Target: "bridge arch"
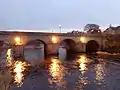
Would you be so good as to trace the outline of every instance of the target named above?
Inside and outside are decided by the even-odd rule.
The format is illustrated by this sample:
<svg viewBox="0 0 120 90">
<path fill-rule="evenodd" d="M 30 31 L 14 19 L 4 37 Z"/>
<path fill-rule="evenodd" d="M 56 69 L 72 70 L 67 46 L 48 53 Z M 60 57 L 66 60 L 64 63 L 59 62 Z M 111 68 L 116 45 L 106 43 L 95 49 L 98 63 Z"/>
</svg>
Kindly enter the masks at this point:
<svg viewBox="0 0 120 90">
<path fill-rule="evenodd" d="M 45 45 L 47 44 L 42 40 L 38 39 L 33 39 L 35 40 L 29 40 L 25 45 L 25 46 L 28 45 L 33 45 L 37 44 L 37 45 L 41 43 Z"/>
<path fill-rule="evenodd" d="M 30 40 L 24 45 L 24 49 L 28 49 L 26 48 L 30 49 L 28 48 L 37 49 L 44 49 L 44 55 L 48 54 L 47 53 L 47 45 L 44 41 L 39 39 L 34 39 L 36 40 Z"/>
<path fill-rule="evenodd" d="M 86 52 L 88 53 L 97 52 L 100 46 L 98 42 L 94 40 L 91 40 L 87 42 L 86 45 Z"/>
<path fill-rule="evenodd" d="M 60 47 L 65 48 L 65 49 L 68 50 L 66 51 L 71 53 L 75 51 L 76 42 L 72 39 L 65 39 L 60 42 Z"/>
</svg>

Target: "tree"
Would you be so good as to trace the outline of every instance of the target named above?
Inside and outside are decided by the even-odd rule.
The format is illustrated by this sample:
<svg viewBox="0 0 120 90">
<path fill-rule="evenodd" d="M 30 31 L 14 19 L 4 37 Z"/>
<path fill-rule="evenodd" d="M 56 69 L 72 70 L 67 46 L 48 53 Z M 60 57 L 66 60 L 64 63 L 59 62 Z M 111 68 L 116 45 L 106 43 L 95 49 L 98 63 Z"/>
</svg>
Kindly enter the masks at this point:
<svg viewBox="0 0 120 90">
<path fill-rule="evenodd" d="M 99 25 L 95 24 L 88 24 L 84 27 L 84 31 L 86 31 L 88 33 L 93 33 L 91 34 L 96 33 L 101 33 L 101 30 L 99 29 Z"/>
</svg>

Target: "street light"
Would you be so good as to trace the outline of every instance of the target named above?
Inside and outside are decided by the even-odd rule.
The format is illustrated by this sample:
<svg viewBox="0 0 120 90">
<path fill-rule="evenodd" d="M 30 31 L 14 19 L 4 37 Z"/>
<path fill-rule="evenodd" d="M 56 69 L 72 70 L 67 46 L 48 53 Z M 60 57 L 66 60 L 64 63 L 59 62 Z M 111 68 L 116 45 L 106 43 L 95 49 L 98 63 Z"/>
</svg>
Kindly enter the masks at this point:
<svg viewBox="0 0 120 90">
<path fill-rule="evenodd" d="M 63 25 L 59 25 L 60 32 L 61 34 L 61 26 Z"/>
<path fill-rule="evenodd" d="M 87 41 L 85 37 L 80 37 L 80 41 L 83 43 L 86 43 Z"/>
<path fill-rule="evenodd" d="M 54 44 L 58 42 L 58 40 L 57 36 L 52 36 L 52 38 L 51 39 Z"/>
<path fill-rule="evenodd" d="M 14 45 L 21 45 L 21 38 L 17 36 L 16 38 L 15 36 L 15 40 L 16 44 Z"/>
</svg>

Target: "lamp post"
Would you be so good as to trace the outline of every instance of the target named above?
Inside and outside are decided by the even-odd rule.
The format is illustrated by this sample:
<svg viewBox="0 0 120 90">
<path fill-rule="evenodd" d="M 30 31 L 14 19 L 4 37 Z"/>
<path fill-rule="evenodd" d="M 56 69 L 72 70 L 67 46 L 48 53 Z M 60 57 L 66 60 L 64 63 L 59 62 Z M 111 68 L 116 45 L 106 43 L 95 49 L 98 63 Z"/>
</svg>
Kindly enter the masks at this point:
<svg viewBox="0 0 120 90">
<path fill-rule="evenodd" d="M 53 34 L 53 30 L 52 28 L 52 32 Z"/>
<path fill-rule="evenodd" d="M 60 32 L 61 34 L 61 26 L 63 25 L 59 25 Z"/>
</svg>

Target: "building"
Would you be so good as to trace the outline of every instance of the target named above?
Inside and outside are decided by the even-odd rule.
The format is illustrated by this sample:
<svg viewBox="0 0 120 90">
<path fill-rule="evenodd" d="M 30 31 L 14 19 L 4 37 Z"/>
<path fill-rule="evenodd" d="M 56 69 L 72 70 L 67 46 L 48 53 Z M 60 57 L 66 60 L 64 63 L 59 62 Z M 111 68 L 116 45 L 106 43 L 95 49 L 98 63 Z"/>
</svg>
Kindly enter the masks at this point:
<svg viewBox="0 0 120 90">
<path fill-rule="evenodd" d="M 114 27 L 113 28 L 110 24 L 110 27 L 105 30 L 104 33 L 107 34 L 120 34 L 120 26 Z"/>
</svg>

